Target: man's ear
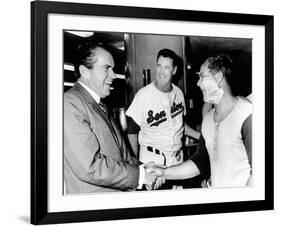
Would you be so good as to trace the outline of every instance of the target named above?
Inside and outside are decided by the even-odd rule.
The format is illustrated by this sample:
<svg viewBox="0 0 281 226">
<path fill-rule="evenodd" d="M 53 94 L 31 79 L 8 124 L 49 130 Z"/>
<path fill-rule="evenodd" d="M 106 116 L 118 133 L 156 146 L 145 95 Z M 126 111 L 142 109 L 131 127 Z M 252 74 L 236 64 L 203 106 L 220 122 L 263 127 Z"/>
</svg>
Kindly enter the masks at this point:
<svg viewBox="0 0 281 226">
<path fill-rule="evenodd" d="M 81 65 L 79 66 L 79 70 L 81 77 L 82 77 L 86 79 L 89 79 L 90 76 L 89 69 L 83 65 Z"/>
<path fill-rule="evenodd" d="M 220 83 L 221 85 L 222 80 L 223 82 L 224 77 L 222 72 L 220 71 L 215 74 L 215 78 L 219 85 Z"/>
<path fill-rule="evenodd" d="M 173 75 L 175 75 L 177 71 L 177 66 L 175 66 L 173 70 Z"/>
</svg>

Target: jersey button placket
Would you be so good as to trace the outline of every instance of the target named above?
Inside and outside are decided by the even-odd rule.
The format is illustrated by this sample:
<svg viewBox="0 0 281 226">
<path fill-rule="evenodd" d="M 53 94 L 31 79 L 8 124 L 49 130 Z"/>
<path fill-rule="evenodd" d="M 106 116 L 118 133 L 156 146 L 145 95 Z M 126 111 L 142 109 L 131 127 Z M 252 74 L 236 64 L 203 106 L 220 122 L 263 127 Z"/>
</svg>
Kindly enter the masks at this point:
<svg viewBox="0 0 281 226">
<path fill-rule="evenodd" d="M 173 129 L 172 125 L 171 110 L 171 106 L 170 102 L 169 95 L 166 95 L 165 97 L 166 103 L 165 107 L 166 106 L 167 117 L 169 128 L 170 134 L 169 138 L 170 140 L 170 144 L 173 144 Z"/>
<path fill-rule="evenodd" d="M 218 178 L 220 169 L 219 165 L 220 159 L 218 145 L 218 138 L 219 126 L 219 122 L 215 122 L 214 140 L 213 143 L 213 154 L 212 158 L 214 163 L 213 166 L 214 164 L 214 171 L 215 171 L 213 175 L 214 181 L 213 181 L 215 184 Z"/>
</svg>

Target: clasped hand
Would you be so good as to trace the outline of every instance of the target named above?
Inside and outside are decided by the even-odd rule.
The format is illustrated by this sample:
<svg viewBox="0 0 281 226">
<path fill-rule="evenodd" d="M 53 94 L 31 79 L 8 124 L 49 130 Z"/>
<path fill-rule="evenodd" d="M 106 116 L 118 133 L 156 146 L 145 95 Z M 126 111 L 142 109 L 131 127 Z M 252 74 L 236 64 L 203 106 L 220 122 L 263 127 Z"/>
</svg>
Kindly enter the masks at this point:
<svg viewBox="0 0 281 226">
<path fill-rule="evenodd" d="M 154 190 L 160 188 L 165 182 L 164 171 L 165 167 L 163 166 L 157 165 L 153 162 L 149 162 L 144 166 L 145 172 L 145 177 L 144 184 L 146 184 L 147 191 L 148 190 Z"/>
</svg>

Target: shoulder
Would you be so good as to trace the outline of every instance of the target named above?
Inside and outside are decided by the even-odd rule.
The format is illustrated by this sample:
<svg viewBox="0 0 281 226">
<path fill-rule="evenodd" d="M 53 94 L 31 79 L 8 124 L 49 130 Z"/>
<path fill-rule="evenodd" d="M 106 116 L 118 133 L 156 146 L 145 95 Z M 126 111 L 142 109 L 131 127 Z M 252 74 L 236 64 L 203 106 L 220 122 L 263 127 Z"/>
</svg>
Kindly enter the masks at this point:
<svg viewBox="0 0 281 226">
<path fill-rule="evenodd" d="M 232 120 L 234 126 L 238 128 L 242 127 L 243 125 L 243 124 L 248 117 L 252 115 L 252 111 L 253 111 L 251 102 L 245 98 L 241 97 L 237 97 L 238 99 L 238 101 L 233 111 L 230 116 L 230 120 Z"/>
<path fill-rule="evenodd" d="M 242 105 L 249 106 L 253 105 L 252 104 L 251 102 L 248 98 L 241 96 L 236 97 L 238 98 L 238 103 Z"/>
<path fill-rule="evenodd" d="M 172 83 L 173 91 L 183 99 L 184 99 L 184 95 L 182 90 L 177 86 Z"/>
<path fill-rule="evenodd" d="M 247 99 L 243 97 L 238 97 L 237 109 L 238 109 L 240 113 L 241 111 L 244 112 L 244 113 L 250 115 L 248 114 L 252 113 L 252 103 Z"/>
<path fill-rule="evenodd" d="M 156 89 L 152 81 L 150 84 L 146 85 L 146 86 L 141 88 L 140 91 L 143 92 L 151 91 L 151 92 L 155 90 Z"/>
<path fill-rule="evenodd" d="M 76 90 L 73 88 L 70 89 L 66 92 L 64 94 L 64 101 L 72 100 L 72 99 L 76 100 L 74 99 L 80 99 L 78 98 L 78 94 L 77 90 Z"/>
<path fill-rule="evenodd" d="M 148 84 L 147 86 L 143 87 L 137 91 L 136 95 L 134 96 L 139 98 L 141 97 L 145 97 L 148 96 L 152 93 L 153 93 L 154 88 L 152 83 Z"/>
<path fill-rule="evenodd" d="M 83 105 L 84 102 L 82 97 L 81 96 L 81 95 L 76 89 L 72 88 L 71 89 L 64 93 L 64 108 L 66 108 L 70 105 L 72 106 Z"/>
<path fill-rule="evenodd" d="M 75 98 L 79 98 L 78 95 L 79 97 L 79 93 L 77 89 L 74 88 L 76 87 L 72 87 L 72 88 L 65 92 L 64 95 L 64 99 L 70 99 L 74 98 L 75 100 Z"/>
<path fill-rule="evenodd" d="M 177 86 L 176 85 L 172 83 L 172 86 L 175 91 L 175 92 L 179 92 L 179 93 L 183 94 L 182 90 Z"/>
<path fill-rule="evenodd" d="M 250 102 L 253 102 L 252 93 L 248 95 L 247 98 Z"/>
</svg>

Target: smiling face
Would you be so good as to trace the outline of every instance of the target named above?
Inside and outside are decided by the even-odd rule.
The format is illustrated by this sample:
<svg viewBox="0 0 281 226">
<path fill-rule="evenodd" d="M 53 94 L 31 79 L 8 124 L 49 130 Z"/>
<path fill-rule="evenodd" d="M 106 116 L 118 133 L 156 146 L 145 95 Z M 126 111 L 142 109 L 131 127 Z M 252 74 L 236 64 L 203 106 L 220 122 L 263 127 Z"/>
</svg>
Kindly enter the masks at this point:
<svg viewBox="0 0 281 226">
<path fill-rule="evenodd" d="M 200 88 L 203 94 L 204 100 L 206 102 L 212 103 L 214 104 L 218 104 L 223 94 L 223 90 L 220 88 L 216 79 L 218 73 L 214 74 L 211 73 L 208 67 L 208 63 L 206 62 L 200 67 L 199 79 L 197 83 L 197 84 Z"/>
<path fill-rule="evenodd" d="M 155 84 L 158 89 L 164 92 L 166 92 L 170 91 L 171 87 L 171 83 L 172 77 L 176 72 L 177 69 L 178 68 L 173 66 L 173 61 L 171 58 L 167 57 L 160 56 L 158 59 L 156 69 L 156 75 Z"/>
<path fill-rule="evenodd" d="M 199 79 L 197 83 L 197 86 L 199 86 L 204 96 L 204 97 L 208 95 L 212 90 L 213 85 L 212 84 L 211 80 L 214 80 L 212 75 L 208 68 L 208 64 L 206 63 L 205 63 L 201 66 L 199 74 Z"/>
<path fill-rule="evenodd" d="M 102 98 L 106 97 L 106 96 L 110 95 L 110 90 L 114 88 L 111 87 L 113 81 L 116 77 L 113 71 L 114 63 L 113 57 L 112 56 L 109 52 L 102 48 L 97 48 L 96 47 L 94 56 L 92 56 L 95 63 L 91 69 L 87 68 L 84 65 L 80 71 L 80 72 L 87 84 L 86 85 L 95 92 Z"/>
</svg>

